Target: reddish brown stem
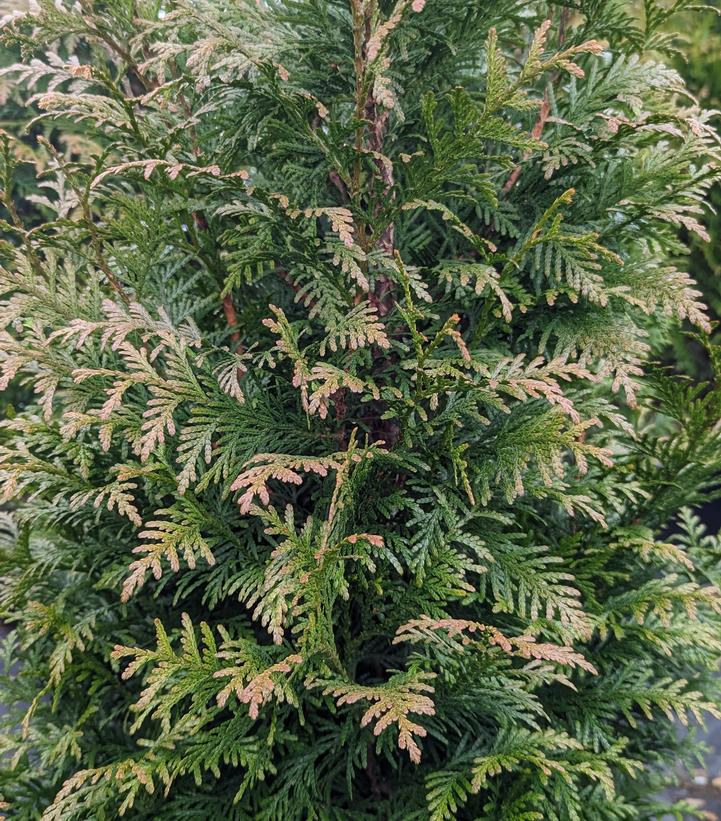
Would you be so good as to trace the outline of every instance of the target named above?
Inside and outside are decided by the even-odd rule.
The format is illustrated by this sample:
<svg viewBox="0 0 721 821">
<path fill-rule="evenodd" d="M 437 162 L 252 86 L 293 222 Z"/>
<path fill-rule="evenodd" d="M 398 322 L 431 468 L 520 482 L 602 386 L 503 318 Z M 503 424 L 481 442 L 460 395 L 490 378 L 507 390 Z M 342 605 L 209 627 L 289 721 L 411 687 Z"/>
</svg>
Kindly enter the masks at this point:
<svg viewBox="0 0 721 821">
<path fill-rule="evenodd" d="M 538 117 L 530 135 L 535 139 L 540 139 L 542 135 L 543 129 L 550 113 L 550 105 L 548 97 L 548 92 L 546 91 L 540 108 Z M 558 46 L 561 47 L 565 40 L 566 36 L 566 31 L 570 15 L 570 9 L 564 8 L 561 12 L 559 25 Z M 519 163 L 513 170 L 502 190 L 506 195 L 513 187 L 517 181 L 521 173 L 521 166 Z"/>
<path fill-rule="evenodd" d="M 538 117 L 531 133 L 532 137 L 538 140 L 541 136 L 550 112 L 550 105 L 547 92 L 545 94 L 539 110 Z M 506 194 L 513 188 L 521 174 L 522 166 L 519 164 L 514 168 L 504 186 L 502 191 Z M 528 153 L 523 157 L 527 160 Z"/>
<path fill-rule="evenodd" d="M 230 329 L 237 329 L 238 324 L 237 315 L 233 301 L 232 294 L 228 292 L 223 300 L 223 310 L 227 324 Z M 240 334 L 238 330 L 232 330 L 230 337 L 231 340 L 236 343 L 240 340 Z"/>
</svg>

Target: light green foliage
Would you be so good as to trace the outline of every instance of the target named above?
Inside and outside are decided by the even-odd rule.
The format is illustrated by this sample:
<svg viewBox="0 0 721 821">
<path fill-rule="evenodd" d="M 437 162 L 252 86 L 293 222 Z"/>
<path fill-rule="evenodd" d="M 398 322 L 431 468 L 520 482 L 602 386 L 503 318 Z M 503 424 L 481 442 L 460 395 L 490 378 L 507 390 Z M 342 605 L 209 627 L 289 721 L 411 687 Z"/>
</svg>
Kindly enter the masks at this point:
<svg viewBox="0 0 721 821">
<path fill-rule="evenodd" d="M 1 132 L 0 386 L 13 401 L 0 424 L 0 616 L 10 625 L 0 673 L 0 789 L 11 819 L 117 819 L 495 819 L 654 819 L 665 811 L 657 797 L 673 763 L 693 760 L 693 732 L 679 739 L 674 722 L 694 723 L 719 712 L 714 676 L 721 647 L 721 547 L 690 511 L 719 493 L 721 355 L 709 345 L 712 380 L 698 385 L 653 366 L 654 354 L 679 327 L 697 326 L 701 346 L 710 327 L 701 296 L 684 265 L 681 232 L 705 236 L 703 205 L 721 156 L 710 120 L 665 61 L 676 45 L 670 33 L 690 3 L 646 3 L 641 23 L 612 0 L 565 3 L 447 0 L 278 0 L 71 3 L 43 0 L 2 22 L 6 45 L 23 56 L 1 74 L 28 103 L 27 134 Z"/>
</svg>

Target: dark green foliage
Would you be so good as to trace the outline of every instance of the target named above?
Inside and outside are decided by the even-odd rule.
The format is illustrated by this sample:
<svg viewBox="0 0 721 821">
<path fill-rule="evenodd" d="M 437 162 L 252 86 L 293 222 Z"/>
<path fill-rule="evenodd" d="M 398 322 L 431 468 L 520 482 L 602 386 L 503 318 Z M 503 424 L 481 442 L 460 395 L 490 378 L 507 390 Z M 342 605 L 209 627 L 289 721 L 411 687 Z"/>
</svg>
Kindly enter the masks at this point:
<svg viewBox="0 0 721 821">
<path fill-rule="evenodd" d="M 719 494 L 721 357 L 710 344 L 711 380 L 701 386 L 653 366 L 653 356 L 681 326 L 710 330 L 701 295 L 684 267 L 681 231 L 705 236 L 702 203 L 718 172 L 718 137 L 674 70 L 651 56 L 672 52 L 675 15 L 690 5 L 647 2 L 641 24 L 615 2 L 556 3 L 340 0 L 71 4 L 41 0 L 39 8 L 5 21 L 5 42 L 23 55 L 6 73 L 39 113 L 41 171 L 28 198 L 24 142 L 1 134 L 3 229 L 1 384 L 28 392 L 0 425 L 0 476 L 5 502 L 0 559 L 0 614 L 10 624 L 0 681 L 1 794 L 17 819 L 434 819 L 653 819 L 667 811 L 658 797 L 673 765 L 695 759 L 694 732 L 679 739 L 676 724 L 719 714 L 715 674 L 721 649 L 718 539 L 706 534 L 691 510 Z"/>
</svg>

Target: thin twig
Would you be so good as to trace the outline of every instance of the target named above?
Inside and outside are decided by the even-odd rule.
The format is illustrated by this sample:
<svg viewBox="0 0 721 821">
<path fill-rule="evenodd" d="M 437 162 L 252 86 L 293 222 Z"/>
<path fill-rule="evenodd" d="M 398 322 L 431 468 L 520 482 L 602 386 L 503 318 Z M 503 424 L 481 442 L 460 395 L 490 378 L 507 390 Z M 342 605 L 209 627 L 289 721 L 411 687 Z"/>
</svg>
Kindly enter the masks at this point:
<svg viewBox="0 0 721 821">
<path fill-rule="evenodd" d="M 540 140 L 546 122 L 550 113 L 550 105 L 548 92 L 546 89 L 540 108 L 537 120 L 531 132 L 531 136 L 536 140 Z M 569 8 L 564 8 L 561 12 L 559 26 L 558 43 L 559 49 L 565 41 L 570 12 Z M 520 164 L 514 168 L 504 186 L 503 187 L 503 193 L 506 194 L 513 188 L 521 174 L 522 169 L 522 165 Z M 527 160 L 529 155 L 525 154 L 523 160 Z M 556 78 L 558 74 L 557 72 L 552 75 Z"/>
<path fill-rule="evenodd" d="M 223 300 L 223 309 L 227 324 L 230 329 L 237 329 L 238 324 L 237 315 L 231 293 L 227 293 Z M 240 340 L 240 334 L 238 330 L 233 330 L 230 336 L 231 340 L 236 343 Z"/>
<path fill-rule="evenodd" d="M 538 117 L 531 132 L 531 136 L 535 139 L 540 139 L 546 122 L 550 112 L 550 105 L 547 92 L 545 92 L 539 111 Z M 513 188 L 521 174 L 522 169 L 522 165 L 518 163 L 515 167 L 503 187 L 503 193 L 506 194 Z M 530 156 L 527 152 L 522 159 L 526 160 Z"/>
</svg>

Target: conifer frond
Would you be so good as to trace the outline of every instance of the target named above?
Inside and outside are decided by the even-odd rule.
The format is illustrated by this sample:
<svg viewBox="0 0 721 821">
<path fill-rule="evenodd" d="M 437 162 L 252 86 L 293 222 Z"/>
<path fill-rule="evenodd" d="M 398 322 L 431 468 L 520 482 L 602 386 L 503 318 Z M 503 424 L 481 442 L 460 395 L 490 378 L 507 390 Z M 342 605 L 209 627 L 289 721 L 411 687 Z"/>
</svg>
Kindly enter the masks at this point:
<svg viewBox="0 0 721 821">
<path fill-rule="evenodd" d="M 267 483 L 272 480 L 298 485 L 302 483 L 301 472 L 315 474 L 321 477 L 326 477 L 330 471 L 339 471 L 347 461 L 358 463 L 365 459 L 372 459 L 375 454 L 383 451 L 383 441 L 378 441 L 362 453 L 354 452 L 341 452 L 322 457 L 302 456 L 292 456 L 284 454 L 258 454 L 246 463 L 246 469 L 239 475 L 231 486 L 231 491 L 246 490 L 239 499 L 241 513 L 248 513 L 257 495 L 264 506 L 270 503 L 270 495 Z"/>
<path fill-rule="evenodd" d="M 183 613 L 181 619 L 181 650 L 179 654 L 173 647 L 171 639 L 159 619 L 155 619 L 156 649 L 143 649 L 116 645 L 111 654 L 114 660 L 131 658 L 122 675 L 126 681 L 148 666 L 145 686 L 133 708 L 137 715 L 133 728 L 138 728 L 149 717 L 160 721 L 166 732 L 170 730 L 175 706 L 188 698 L 196 706 L 202 705 L 216 689 L 213 676 L 219 668 L 217 643 L 208 625 L 202 622 L 200 626 L 203 642 L 201 648 L 198 644 L 194 627 L 187 613 Z"/>
<path fill-rule="evenodd" d="M 426 729 L 408 718 L 409 713 L 431 716 L 435 714 L 434 702 L 428 694 L 434 692 L 434 688 L 427 682 L 435 678 L 434 674 L 417 671 L 411 671 L 407 673 L 396 673 L 383 685 L 374 687 L 332 682 L 325 687 L 324 694 L 331 694 L 336 698 L 338 706 L 351 705 L 359 701 L 369 701 L 372 705 L 367 708 L 361 719 L 361 727 L 374 722 L 373 734 L 377 736 L 393 724 L 398 728 L 398 748 L 407 751 L 412 762 L 419 763 L 421 758 L 421 750 L 415 737 L 423 738 L 428 734 Z"/>
<path fill-rule="evenodd" d="M 303 657 L 294 653 L 267 668 L 250 676 L 246 665 L 222 668 L 214 674 L 216 678 L 230 678 L 230 680 L 218 694 L 217 698 L 219 706 L 224 706 L 230 694 L 234 692 L 241 703 L 249 705 L 249 714 L 252 720 L 258 718 L 260 707 L 270 700 L 296 702 L 292 691 L 285 682 L 284 676 L 292 672 L 294 666 L 302 665 Z M 224 650 L 220 657 L 228 657 Z"/>
<path fill-rule="evenodd" d="M 503 317 L 507 322 L 511 322 L 513 306 L 508 297 L 499 284 L 500 275 L 493 266 L 474 263 L 466 263 L 459 261 L 445 264 L 438 271 L 440 281 L 446 283 L 447 289 L 456 281 L 462 289 L 472 282 L 475 295 L 482 295 L 487 287 L 499 300 Z"/>
<path fill-rule="evenodd" d="M 489 779 L 503 772 L 510 772 L 530 766 L 538 769 L 543 776 L 549 777 L 556 773 L 562 777 L 568 772 L 564 758 L 567 753 L 581 749 L 581 745 L 566 733 L 550 730 L 533 732 L 529 731 L 508 731 L 499 733 L 491 751 L 487 755 L 476 757 L 472 767 L 472 788 L 477 791 L 487 784 Z"/>
<path fill-rule="evenodd" d="M 507 637 L 496 628 L 463 619 L 432 619 L 426 615 L 399 626 L 392 643 L 406 642 L 435 644 L 441 648 L 462 652 L 467 646 L 498 646 L 509 655 L 517 654 L 525 658 L 543 659 L 572 667 L 576 666 L 596 674 L 595 668 L 585 658 L 568 647 L 536 642 L 533 636 Z M 444 636 L 439 635 L 438 631 L 444 631 Z"/>
<path fill-rule="evenodd" d="M 447 769 L 428 774 L 426 781 L 428 809 L 431 821 L 446 821 L 457 817 L 458 809 L 464 805 L 472 791 L 472 786 L 468 775 L 461 771 Z"/>
<path fill-rule="evenodd" d="M 137 535 L 147 541 L 136 548 L 132 552 L 141 556 L 130 565 L 130 574 L 124 582 L 121 600 L 126 601 L 144 584 L 147 573 L 151 571 L 156 580 L 162 577 L 162 560 L 167 561 L 172 572 L 179 572 L 181 555 L 191 570 L 195 568 L 198 557 L 202 557 L 211 567 L 216 562 L 211 547 L 212 540 L 202 535 L 201 530 L 206 523 L 202 514 L 186 500 L 175 503 L 171 508 L 157 510 L 154 515 L 159 515 L 165 518 L 148 521 L 145 529 Z"/>
<path fill-rule="evenodd" d="M 360 303 L 327 328 L 328 333 L 326 338 L 321 341 L 319 351 L 321 356 L 325 356 L 328 349 L 333 352 L 339 349 L 347 348 L 353 351 L 366 346 L 376 345 L 383 349 L 390 348 L 390 343 L 384 325 L 378 318 L 377 309 L 369 303 Z"/>
</svg>

